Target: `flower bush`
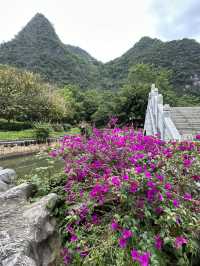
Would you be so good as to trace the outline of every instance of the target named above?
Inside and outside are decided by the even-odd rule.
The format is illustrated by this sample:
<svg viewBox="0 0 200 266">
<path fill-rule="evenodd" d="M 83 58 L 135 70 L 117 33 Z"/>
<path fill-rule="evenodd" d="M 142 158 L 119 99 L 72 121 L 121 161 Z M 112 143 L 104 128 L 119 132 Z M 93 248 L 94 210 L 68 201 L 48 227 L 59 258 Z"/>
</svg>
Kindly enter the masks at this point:
<svg viewBox="0 0 200 266">
<path fill-rule="evenodd" d="M 74 265 L 140 265 L 144 266 L 151 265 L 198 265 L 199 238 L 200 224 L 200 206 L 198 186 L 200 179 L 200 142 L 166 142 L 150 136 L 145 136 L 140 132 L 136 132 L 130 128 L 108 128 L 103 130 L 93 129 L 93 133 L 88 140 L 81 136 L 65 136 L 59 149 L 52 151 L 51 156 L 60 156 L 64 158 L 65 162 L 66 183 L 64 189 L 66 193 L 66 215 L 64 219 L 65 223 L 63 229 L 63 247 L 62 254 L 65 264 Z"/>
</svg>

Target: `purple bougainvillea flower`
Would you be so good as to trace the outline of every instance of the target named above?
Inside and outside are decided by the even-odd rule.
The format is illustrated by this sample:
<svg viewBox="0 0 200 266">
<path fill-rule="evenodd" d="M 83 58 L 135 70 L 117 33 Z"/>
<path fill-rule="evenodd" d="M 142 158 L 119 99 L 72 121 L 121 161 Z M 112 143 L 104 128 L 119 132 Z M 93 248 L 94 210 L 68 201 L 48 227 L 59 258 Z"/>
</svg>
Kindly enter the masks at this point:
<svg viewBox="0 0 200 266">
<path fill-rule="evenodd" d="M 142 209 L 144 208 L 145 200 L 143 199 L 138 199 L 136 203 L 137 208 Z"/>
<path fill-rule="evenodd" d="M 142 254 L 140 254 L 137 250 L 133 249 L 131 252 L 131 254 L 133 261 L 137 261 L 141 266 L 147 266 L 149 265 L 150 253 L 146 252 L 145 252 Z"/>
<path fill-rule="evenodd" d="M 89 251 L 85 250 L 87 251 L 81 251 L 80 254 L 81 257 L 86 257 L 89 253 Z"/>
<path fill-rule="evenodd" d="M 144 254 L 140 255 L 139 262 L 141 266 L 148 266 L 149 265 L 150 253 L 146 252 Z"/>
<path fill-rule="evenodd" d="M 148 181 L 147 184 L 147 186 L 151 188 L 155 188 L 156 184 L 152 181 Z"/>
<path fill-rule="evenodd" d="M 169 200 L 170 198 L 171 200 L 172 196 L 171 192 L 167 191 L 166 190 L 166 195 Z"/>
<path fill-rule="evenodd" d="M 148 201 L 152 202 L 154 200 L 157 193 L 158 192 L 157 189 L 153 188 L 154 189 L 149 189 L 147 192 L 147 197 Z"/>
<path fill-rule="evenodd" d="M 119 225 L 114 219 L 111 224 L 112 231 L 113 229 L 114 231 L 119 229 Z"/>
<path fill-rule="evenodd" d="M 200 140 L 200 134 L 198 134 L 197 136 L 196 134 L 196 139 L 199 140 Z"/>
<path fill-rule="evenodd" d="M 164 179 L 165 178 L 161 175 L 156 175 L 157 179 L 160 179 L 158 180 L 163 181 Z"/>
<path fill-rule="evenodd" d="M 143 168 L 141 166 L 137 166 L 136 168 L 135 166 L 135 171 L 138 175 L 139 174 L 143 172 Z"/>
<path fill-rule="evenodd" d="M 156 249 L 161 250 L 163 245 L 163 241 L 160 236 L 161 235 L 157 235 L 156 237 L 155 235 L 155 245 Z"/>
<path fill-rule="evenodd" d="M 54 158 L 57 157 L 58 153 L 58 151 L 54 150 L 53 150 L 49 152 L 49 156 Z"/>
<path fill-rule="evenodd" d="M 122 180 L 128 181 L 129 180 L 129 176 L 126 174 L 125 175 L 124 174 L 122 178 L 124 179 Z"/>
<path fill-rule="evenodd" d="M 71 257 L 68 255 L 64 255 L 63 258 L 64 264 L 66 265 L 70 264 L 71 260 Z"/>
<path fill-rule="evenodd" d="M 77 214 L 79 214 L 79 216 L 81 219 L 81 220 L 85 219 L 87 215 L 89 212 L 89 208 L 84 204 L 77 210 Z"/>
<path fill-rule="evenodd" d="M 158 206 L 155 210 L 155 212 L 159 215 L 163 213 L 163 208 L 159 206 L 159 208 Z"/>
<path fill-rule="evenodd" d="M 64 186 L 66 201 L 65 216 L 73 216 L 72 221 L 67 219 L 65 223 L 71 223 L 66 228 L 67 240 L 65 244 L 70 250 L 62 254 L 66 263 L 78 263 L 76 253 L 80 254 L 78 259 L 81 264 L 81 257 L 88 254 L 91 246 L 83 246 L 82 239 L 89 245 L 92 239 L 91 230 L 97 233 L 98 238 L 99 223 L 103 223 L 101 227 L 106 230 L 106 220 L 99 221 L 99 217 L 109 216 L 110 210 L 116 215 L 111 218 L 107 228 L 111 230 L 113 237 L 117 237 L 117 246 L 124 249 L 124 254 L 128 255 L 132 242 L 137 245 L 131 252 L 133 265 L 147 266 L 154 263 L 150 253 L 138 249 L 143 240 L 144 225 L 149 223 L 149 233 L 153 235 L 153 242 L 149 249 L 158 253 L 163 252 L 163 258 L 167 252 L 164 248 L 163 233 L 165 233 L 156 221 L 171 208 L 175 212 L 174 223 L 178 229 L 169 234 L 171 238 L 175 233 L 173 246 L 181 249 L 187 242 L 185 227 L 185 219 L 180 207 L 183 206 L 191 216 L 188 215 L 188 222 L 192 220 L 192 213 L 196 214 L 199 208 L 196 195 L 189 190 L 190 182 L 192 187 L 196 185 L 195 182 L 200 182 L 200 175 L 198 171 L 197 159 L 200 153 L 199 143 L 188 141 L 173 141 L 165 142 L 151 136 L 144 136 L 143 132 L 135 131 L 131 128 L 109 128 L 105 129 L 94 129 L 89 139 L 80 135 L 63 137 L 61 145 L 52 156 L 57 154 L 65 163 L 66 184 Z M 177 177 L 185 175 L 185 186 L 182 186 L 181 180 Z M 169 176 L 169 171 L 173 171 L 173 175 Z M 80 207 L 71 208 L 72 204 Z M 188 240 L 191 234 L 188 230 Z M 126 209 L 130 206 L 130 212 Z M 195 203 L 193 204 L 192 195 Z"/>
<path fill-rule="evenodd" d="M 121 181 L 118 176 L 113 176 L 111 180 L 112 184 L 116 187 L 120 187 L 121 185 Z"/>
<path fill-rule="evenodd" d="M 196 175 L 192 176 L 192 178 L 193 180 L 198 182 L 199 180 L 200 182 L 200 176 Z"/>
<path fill-rule="evenodd" d="M 118 240 L 118 241 L 120 248 L 125 248 L 127 244 L 127 240 L 122 237 Z"/>
<path fill-rule="evenodd" d="M 159 201 L 163 201 L 164 199 L 162 193 L 159 192 L 158 195 L 158 199 Z"/>
<path fill-rule="evenodd" d="M 138 261 L 139 259 L 139 252 L 137 250 L 133 249 L 131 252 L 132 259 Z"/>
<path fill-rule="evenodd" d="M 62 249 L 61 252 L 61 256 L 63 256 L 63 260 L 65 265 L 68 265 L 71 261 L 71 256 L 68 249 L 66 247 Z"/>
<path fill-rule="evenodd" d="M 153 171 L 156 167 L 157 166 L 153 163 L 150 163 L 150 166 Z"/>
<path fill-rule="evenodd" d="M 131 238 L 133 235 L 132 231 L 127 229 L 124 229 L 122 232 L 122 238 L 127 239 Z"/>
<path fill-rule="evenodd" d="M 171 190 L 172 186 L 171 183 L 166 183 L 164 187 L 166 190 Z"/>
<path fill-rule="evenodd" d="M 138 182 L 137 181 L 133 181 L 132 183 L 131 181 L 130 188 L 130 192 L 135 193 L 138 189 Z"/>
<path fill-rule="evenodd" d="M 173 202 L 174 207 L 178 208 L 180 205 L 179 200 L 178 199 L 174 199 Z"/>
<path fill-rule="evenodd" d="M 97 197 L 98 199 L 99 195 L 101 198 L 102 194 L 103 194 L 108 192 L 109 188 L 107 184 L 96 184 L 92 189 L 90 192 L 90 196 L 91 198 L 95 198 Z"/>
<path fill-rule="evenodd" d="M 184 159 L 183 161 L 184 167 L 189 168 L 190 168 L 190 167 L 192 164 L 192 160 L 190 159 Z"/>
<path fill-rule="evenodd" d="M 179 236 L 177 237 L 176 237 L 175 241 L 175 245 L 177 249 L 181 248 L 183 244 L 187 244 L 188 240 L 184 237 L 183 236 Z"/>
<path fill-rule="evenodd" d="M 185 193 L 184 196 L 184 200 L 189 201 L 193 198 L 192 197 L 190 193 Z"/>
<path fill-rule="evenodd" d="M 145 173 L 145 177 L 149 179 L 153 177 L 152 176 L 150 172 L 146 171 Z"/>
<path fill-rule="evenodd" d="M 78 240 L 78 237 L 76 235 L 72 235 L 70 239 L 70 242 L 74 242 Z"/>
<path fill-rule="evenodd" d="M 75 232 L 71 224 L 68 224 L 66 227 L 66 231 L 67 231 L 72 234 L 75 234 Z"/>
<path fill-rule="evenodd" d="M 94 214 L 92 216 L 92 221 L 91 219 L 92 224 L 98 225 L 99 223 L 100 225 L 100 217 L 98 215 Z"/>
</svg>

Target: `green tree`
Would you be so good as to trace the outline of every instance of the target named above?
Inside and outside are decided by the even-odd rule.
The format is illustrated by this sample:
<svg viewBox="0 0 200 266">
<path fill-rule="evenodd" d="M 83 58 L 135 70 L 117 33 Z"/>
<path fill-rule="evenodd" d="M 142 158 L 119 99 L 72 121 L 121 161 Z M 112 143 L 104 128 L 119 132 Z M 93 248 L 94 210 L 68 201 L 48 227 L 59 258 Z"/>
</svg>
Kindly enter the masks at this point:
<svg viewBox="0 0 200 266">
<path fill-rule="evenodd" d="M 39 76 L 29 72 L 25 71 L 18 70 L 14 68 L 6 66 L 0 66 L 0 117 L 8 120 L 15 119 L 15 120 L 42 121 L 61 120 L 65 113 L 65 107 L 61 97 L 54 87 L 51 86 L 42 82 Z"/>
<path fill-rule="evenodd" d="M 66 85 L 65 87 L 60 90 L 60 94 L 63 99 L 64 99 L 65 109 L 65 114 L 64 121 L 67 123 L 76 124 L 80 121 L 81 121 L 82 110 L 82 106 L 83 94 L 80 89 L 80 88 L 74 85 Z"/>
<path fill-rule="evenodd" d="M 171 87 L 170 82 L 170 72 L 166 70 L 162 69 L 157 69 L 153 68 L 153 66 L 145 64 L 138 64 L 130 69 L 128 77 L 128 83 L 122 87 L 118 93 L 118 104 L 116 104 L 116 111 L 122 123 L 126 123 L 130 120 L 134 122 L 144 120 L 148 99 L 148 95 L 150 91 L 150 87 L 152 83 L 155 83 L 158 88 L 160 93 L 162 93 L 166 102 L 174 106 L 176 102 L 176 96 Z"/>
<path fill-rule="evenodd" d="M 92 122 L 95 123 L 96 126 L 104 126 L 109 122 L 110 118 L 114 116 L 118 116 L 116 106 L 117 103 L 118 105 L 118 98 L 116 93 L 111 91 L 103 91 L 99 96 L 99 102 L 97 110 L 93 114 L 91 117 Z"/>
<path fill-rule="evenodd" d="M 96 90 L 88 90 L 83 94 L 82 109 L 82 116 L 85 121 L 90 122 L 91 122 L 92 118 L 92 116 L 98 109 L 101 104 L 102 101 L 101 100 L 102 96 L 101 93 Z"/>
</svg>

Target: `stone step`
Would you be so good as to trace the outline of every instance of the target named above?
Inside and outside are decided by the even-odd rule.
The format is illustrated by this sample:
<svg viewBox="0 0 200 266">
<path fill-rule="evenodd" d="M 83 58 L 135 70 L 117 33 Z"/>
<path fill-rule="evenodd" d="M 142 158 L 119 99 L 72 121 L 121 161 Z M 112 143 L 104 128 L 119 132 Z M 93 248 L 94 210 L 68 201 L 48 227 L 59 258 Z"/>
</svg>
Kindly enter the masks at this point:
<svg viewBox="0 0 200 266">
<path fill-rule="evenodd" d="M 199 111 L 197 112 L 188 112 L 190 111 L 186 112 L 182 113 L 184 112 L 172 112 L 169 114 L 174 115 L 181 115 L 185 116 L 192 115 L 198 116 L 200 112 Z"/>
<path fill-rule="evenodd" d="M 190 112 L 186 113 L 180 113 L 176 112 L 178 113 L 170 113 L 171 115 L 176 116 L 191 116 L 189 115 L 193 116 L 191 115 L 198 116 L 200 115 L 199 113 L 193 113 L 195 112 L 191 113 Z"/>
<path fill-rule="evenodd" d="M 182 112 L 187 111 L 189 111 L 187 110 L 192 111 L 199 111 L 200 109 L 200 107 L 198 106 L 194 107 L 171 107 L 172 112 L 173 111 L 175 110 L 180 111 L 184 111 Z"/>
<path fill-rule="evenodd" d="M 181 128 L 177 128 L 177 129 L 181 135 L 182 134 L 184 133 L 182 132 L 186 132 L 186 133 L 195 135 L 200 134 L 200 130 L 190 129 Z"/>
<path fill-rule="evenodd" d="M 179 127 L 183 127 L 196 128 L 200 128 L 200 124 L 193 123 L 189 123 L 185 122 L 186 123 L 179 122 L 175 122 L 173 121 L 176 126 Z"/>
<path fill-rule="evenodd" d="M 173 117 L 197 117 L 197 119 L 200 115 L 200 113 L 184 113 L 186 114 L 180 113 L 170 113 L 170 116 Z"/>
<path fill-rule="evenodd" d="M 171 118 L 180 134 L 182 135 L 186 134 L 187 135 L 192 135 L 194 136 L 200 133 L 200 107 L 173 107 L 175 108 L 171 108 L 171 112 L 170 114 Z"/>
<path fill-rule="evenodd" d="M 200 128 L 200 125 L 198 123 L 194 123 L 184 122 L 185 123 L 181 122 L 177 122 L 173 121 L 175 125 L 181 127 L 196 128 Z"/>
<path fill-rule="evenodd" d="M 177 130 L 180 131 L 185 130 L 193 132 L 198 132 L 199 134 L 200 130 L 199 128 L 189 128 L 181 127 L 177 127 Z"/>
<path fill-rule="evenodd" d="M 176 128 L 178 129 L 189 130 L 193 131 L 191 130 L 196 131 L 200 131 L 200 128 L 198 128 L 192 127 L 194 128 L 190 127 L 186 127 L 188 126 L 183 127 L 180 126 Z"/>
<path fill-rule="evenodd" d="M 187 117 L 195 118 L 199 119 L 200 114 L 189 114 L 185 115 L 181 114 L 171 114 L 170 117 L 175 117 L 180 118 L 178 117 L 189 118 Z"/>
<path fill-rule="evenodd" d="M 176 119 L 172 119 L 173 122 L 178 124 L 182 124 L 185 125 L 183 124 L 194 125 L 200 125 L 200 121 L 192 120 L 177 119 L 176 121 Z"/>
<path fill-rule="evenodd" d="M 196 114 L 192 113 L 184 114 L 176 113 L 178 114 L 172 114 L 169 116 L 174 117 L 182 117 L 189 118 L 187 117 L 199 118 L 200 114 Z"/>
<path fill-rule="evenodd" d="M 190 123 L 188 122 L 193 123 L 198 123 L 196 124 L 200 123 L 200 119 L 198 118 L 199 119 L 191 118 L 187 117 L 189 118 L 180 117 L 178 118 L 171 117 L 172 120 L 176 122 L 183 122 L 184 123 L 185 122 Z"/>
</svg>

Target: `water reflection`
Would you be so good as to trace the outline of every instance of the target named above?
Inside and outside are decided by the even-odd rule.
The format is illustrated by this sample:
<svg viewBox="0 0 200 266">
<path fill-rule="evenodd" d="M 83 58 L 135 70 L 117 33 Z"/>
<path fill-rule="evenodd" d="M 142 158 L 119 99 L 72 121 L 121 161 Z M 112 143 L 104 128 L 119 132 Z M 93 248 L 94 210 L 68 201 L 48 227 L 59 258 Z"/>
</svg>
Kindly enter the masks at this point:
<svg viewBox="0 0 200 266">
<path fill-rule="evenodd" d="M 4 168 L 11 168 L 15 170 L 17 174 L 18 177 L 22 177 L 25 175 L 33 173 L 36 168 L 41 167 L 47 167 L 48 165 L 48 160 L 49 158 L 47 154 L 42 156 L 39 156 L 35 154 L 33 155 L 20 156 L 13 158 L 8 159 L 10 158 L 4 160 L 0 160 L 0 166 Z M 57 159 L 55 164 L 54 165 L 53 169 L 51 169 L 52 173 L 52 174 L 59 170 L 57 169 L 63 168 L 64 162 L 59 159 Z"/>
</svg>

